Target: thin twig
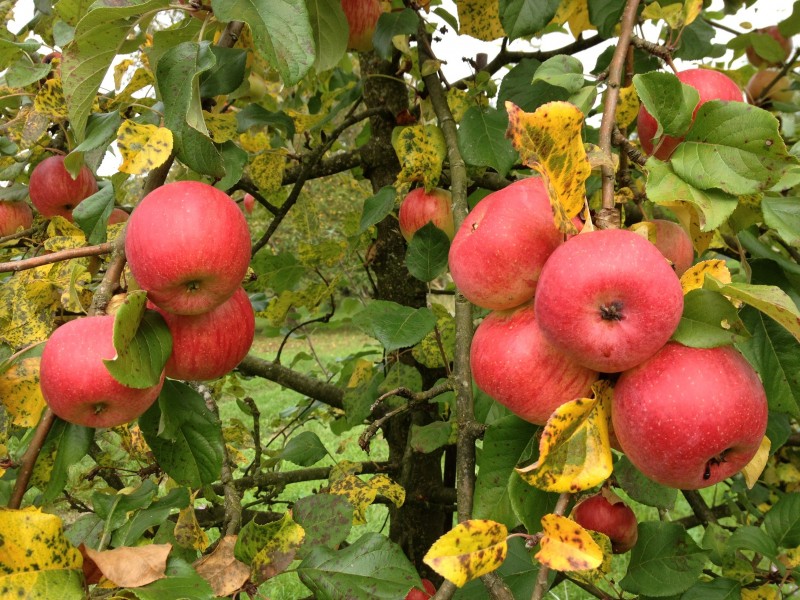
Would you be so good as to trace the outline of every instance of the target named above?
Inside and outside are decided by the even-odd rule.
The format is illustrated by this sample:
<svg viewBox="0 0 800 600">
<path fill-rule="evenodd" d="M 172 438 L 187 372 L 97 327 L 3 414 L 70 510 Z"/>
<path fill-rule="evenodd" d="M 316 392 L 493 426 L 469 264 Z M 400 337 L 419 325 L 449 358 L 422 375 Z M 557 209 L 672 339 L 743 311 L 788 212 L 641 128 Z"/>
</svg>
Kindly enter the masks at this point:
<svg viewBox="0 0 800 600">
<path fill-rule="evenodd" d="M 20 231 L 16 233 L 0 237 L 0 244 L 3 244 L 7 242 L 30 236 L 35 233 L 43 227 L 39 226 L 33 226 L 33 227 Z"/>
<path fill-rule="evenodd" d="M 549 568 L 545 565 L 540 563 L 536 584 L 534 588 L 531 600 L 540 600 L 544 597 L 548 590 Z M 553 513 L 557 515 L 563 515 L 569 503 L 571 496 L 569 493 L 562 493 L 559 498 L 554 509 Z"/>
<path fill-rule="evenodd" d="M 0 273 L 5 272 L 17 272 L 72 259 L 79 258 L 102 255 L 111 253 L 113 249 L 113 243 L 108 242 L 102 244 L 77 248 L 72 248 L 17 261 L 13 261 L 0 263 Z"/>
<path fill-rule="evenodd" d="M 48 408 L 46 408 L 28 447 L 20 460 L 20 466 L 12 493 L 8 504 L 8 508 L 15 509 L 19 509 L 29 481 L 31 477 L 38 457 L 47 436 L 56 418 L 53 412 Z"/>
</svg>

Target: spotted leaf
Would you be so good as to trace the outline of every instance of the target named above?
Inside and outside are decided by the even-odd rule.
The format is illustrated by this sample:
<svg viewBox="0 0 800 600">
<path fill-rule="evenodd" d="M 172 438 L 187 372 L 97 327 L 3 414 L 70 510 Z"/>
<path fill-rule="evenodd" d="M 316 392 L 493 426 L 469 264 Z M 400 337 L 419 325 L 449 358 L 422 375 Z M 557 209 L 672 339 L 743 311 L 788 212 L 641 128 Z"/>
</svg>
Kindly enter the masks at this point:
<svg viewBox="0 0 800 600">
<path fill-rule="evenodd" d="M 250 521 L 242 530 L 239 536 L 234 549 L 234 554 L 237 559 L 251 566 L 251 579 L 254 583 L 258 584 L 284 571 L 293 561 L 297 551 L 304 539 L 305 535 L 303 528 L 294 521 L 289 513 L 285 513 L 281 520 L 263 525 Z"/>
<path fill-rule="evenodd" d="M 460 587 L 472 580 L 497 569 L 505 560 L 508 548 L 507 543 L 508 530 L 504 525 L 490 520 L 467 520 L 459 524 L 436 541 L 422 560 L 440 575 Z"/>
<path fill-rule="evenodd" d="M 685 295 L 693 290 L 702 288 L 707 275 L 713 276 L 719 281 L 727 283 L 731 283 L 731 275 L 724 260 L 713 259 L 699 262 L 683 273 L 680 279 L 684 294 Z"/>
<path fill-rule="evenodd" d="M 470 36 L 483 41 L 490 41 L 501 38 L 506 35 L 500 20 L 499 7 L 499 0 L 458 0 L 457 6 L 460 29 L 459 34 Z"/>
<path fill-rule="evenodd" d="M 404 504 L 405 500 L 405 489 L 387 476 L 383 474 L 379 474 L 369 480 L 369 485 L 376 490 L 376 493 L 388 499 L 398 508 Z"/>
<path fill-rule="evenodd" d="M 30 507 L 19 510 L 0 508 L 0 575 L 4 576 L 22 572 L 57 570 L 81 570 L 83 561 L 80 552 L 65 537 L 61 519 L 54 515 L 45 513 L 38 508 Z M 4 577 L 0 577 L 0 587 L 2 587 Z"/>
<path fill-rule="evenodd" d="M 193 503 L 180 510 L 175 526 L 174 531 L 175 540 L 179 546 L 186 548 L 193 548 L 202 552 L 209 546 L 209 539 L 206 533 L 199 524 L 195 512 Z"/>
<path fill-rule="evenodd" d="M 39 385 L 39 371 L 40 357 L 28 357 L 13 363 L 0 377 L 0 397 L 12 425 L 19 427 L 34 427 L 38 422 L 46 403 L 42 395 Z"/>
<path fill-rule="evenodd" d="M 611 571 L 612 554 L 612 545 L 609 537 L 602 533 L 590 530 L 585 530 L 601 549 L 603 554 L 602 563 L 597 567 L 588 570 L 570 571 L 568 576 L 572 579 L 592 585 L 594 585 L 604 580 Z"/>
<path fill-rule="evenodd" d="M 168 128 L 145 124 L 139 124 L 129 120 L 125 120 L 117 131 L 117 143 L 123 158 L 123 162 L 119 168 L 120 172 L 137 175 L 147 172 L 164 164 L 171 154 L 173 147 L 173 138 L 172 133 Z"/>
<path fill-rule="evenodd" d="M 425 190 L 429 190 L 436 186 L 441 175 L 442 165 L 447 153 L 446 145 L 442 131 L 436 125 L 411 125 L 403 127 L 395 127 L 392 136 L 392 143 L 401 165 L 401 171 L 398 175 L 396 187 L 400 184 L 420 181 L 424 183 Z"/>
<path fill-rule="evenodd" d="M 67 118 L 67 108 L 62 88 L 61 81 L 59 78 L 53 78 L 45 81 L 34 100 L 34 108 L 36 112 L 45 115 L 51 119 L 56 120 L 63 120 Z"/>
<path fill-rule="evenodd" d="M 634 86 L 631 85 L 627 87 L 620 88 L 618 103 L 616 108 L 615 119 L 619 128 L 624 128 L 631 124 L 638 114 L 639 110 L 639 99 Z"/>
<path fill-rule="evenodd" d="M 559 571 L 584 571 L 600 567 L 603 562 L 603 550 L 585 529 L 573 521 L 565 517 L 554 514 L 548 514 L 541 519 L 544 535 L 541 541 L 541 549 L 535 556 L 536 560 L 554 570 Z"/>
<path fill-rule="evenodd" d="M 366 519 L 365 514 L 366 508 L 374 502 L 377 495 L 377 489 L 366 483 L 354 475 L 349 474 L 331 483 L 330 488 L 330 493 L 345 496 L 354 507 L 353 524 L 360 525 L 366 524 Z"/>
<path fill-rule="evenodd" d="M 207 111 L 203 111 L 203 116 L 211 138 L 215 142 L 220 144 L 233 139 L 237 138 L 237 123 L 236 116 L 233 112 L 221 113 L 211 113 Z"/>
<path fill-rule="evenodd" d="M 249 167 L 250 173 L 256 184 L 263 193 L 268 193 L 277 191 L 281 188 L 283 176 L 285 168 L 285 161 L 286 151 L 283 149 L 268 149 L 256 155 L 251 161 Z"/>
</svg>

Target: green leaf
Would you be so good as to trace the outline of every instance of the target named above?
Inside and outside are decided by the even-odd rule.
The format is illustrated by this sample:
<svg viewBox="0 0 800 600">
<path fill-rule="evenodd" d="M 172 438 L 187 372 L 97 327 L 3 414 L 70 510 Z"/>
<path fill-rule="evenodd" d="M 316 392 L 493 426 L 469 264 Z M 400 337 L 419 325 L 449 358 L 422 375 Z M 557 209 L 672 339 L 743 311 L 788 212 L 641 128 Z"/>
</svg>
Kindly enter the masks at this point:
<svg viewBox="0 0 800 600">
<path fill-rule="evenodd" d="M 277 293 L 294 289 L 300 281 L 306 272 L 306 268 L 293 254 L 286 252 L 274 255 L 264 251 L 256 255 L 251 264 L 264 288 Z"/>
<path fill-rule="evenodd" d="M 684 345 L 699 348 L 710 348 L 737 343 L 743 343 L 750 335 L 739 317 L 737 309 L 721 294 L 702 289 L 689 291 L 684 298 L 684 310 L 677 329 L 673 334 L 672 339 Z"/>
<path fill-rule="evenodd" d="M 436 319 L 432 311 L 427 308 L 421 308 L 415 309 L 392 302 L 378 300 L 372 302 L 362 311 L 353 317 L 354 323 L 363 331 L 380 342 L 388 352 L 401 348 L 413 346 L 420 341 L 435 327 Z"/>
<path fill-rule="evenodd" d="M 202 73 L 199 81 L 200 85 L 199 92 L 201 97 L 207 98 L 231 93 L 241 86 L 244 80 L 247 55 L 247 51 L 240 48 L 227 48 L 216 46 L 210 46 L 216 60 L 212 68 Z"/>
<path fill-rule="evenodd" d="M 300 466 L 310 466 L 316 463 L 327 455 L 325 447 L 319 437 L 314 433 L 310 431 L 303 431 L 289 440 L 280 454 L 280 458 L 288 461 Z"/>
<path fill-rule="evenodd" d="M 786 52 L 779 42 L 770 35 L 765 33 L 753 32 L 747 35 L 748 41 L 755 51 L 756 54 L 770 64 L 776 64 L 783 63 L 786 59 Z"/>
<path fill-rule="evenodd" d="M 531 598 L 536 584 L 539 567 L 539 562 L 531 560 L 530 550 L 525 547 L 525 542 L 518 537 L 508 539 L 508 552 L 505 560 L 496 572 L 502 579 L 512 592 L 512 597 L 516 599 L 526 599 Z M 456 591 L 453 600 L 486 600 L 487 592 L 483 582 L 479 579 L 475 579 Z"/>
<path fill-rule="evenodd" d="M 425 454 L 432 452 L 447 445 L 455 442 L 456 432 L 454 423 L 449 421 L 436 421 L 426 425 L 420 426 L 413 423 L 411 427 L 410 445 L 415 452 Z"/>
<path fill-rule="evenodd" d="M 20 53 L 34 53 L 40 47 L 41 43 L 33 39 L 29 39 L 23 42 L 17 42 L 0 37 L 0 70 L 4 70 L 10 65 L 12 60 Z"/>
<path fill-rule="evenodd" d="M 394 187 L 390 186 L 385 186 L 374 195 L 365 200 L 360 222 L 359 230 L 359 234 L 363 233 L 370 227 L 377 224 L 390 214 L 395 204 L 397 193 Z"/>
<path fill-rule="evenodd" d="M 800 343 L 785 329 L 776 322 L 753 308 L 748 308 L 742 312 L 743 321 L 752 333 L 751 338 L 738 346 L 739 349 L 758 372 L 765 387 L 770 410 L 788 414 L 800 418 Z"/>
<path fill-rule="evenodd" d="M 518 519 L 528 531 L 538 531 L 541 527 L 541 517 L 554 511 L 560 494 L 546 492 L 530 485 L 515 471 L 511 475 L 508 482 L 508 493 L 512 508 Z"/>
<path fill-rule="evenodd" d="M 468 109 L 462 118 L 458 130 L 458 144 L 464 160 L 471 166 L 494 168 L 503 178 L 518 160 L 518 154 L 505 134 L 508 124 L 508 117 L 506 111 L 500 111 L 492 107 L 481 108 L 473 106 Z"/>
<path fill-rule="evenodd" d="M 339 0 L 306 0 L 311 25 L 316 49 L 314 68 L 319 73 L 332 69 L 337 65 L 346 52 L 348 24 Z"/>
<path fill-rule="evenodd" d="M 81 164 L 83 153 L 103 147 L 107 146 L 111 140 L 116 139 L 116 133 L 122 121 L 120 114 L 117 112 L 99 113 L 91 114 L 88 118 L 84 140 L 74 148 L 72 152 L 66 157 L 65 162 L 67 169 L 76 172 L 81 166 L 77 164 L 71 165 L 71 161 L 81 157 Z"/>
<path fill-rule="evenodd" d="M 318 600 L 333 600 L 343 598 L 354 600 L 396 600 L 405 596 L 411 588 L 420 584 L 419 576 L 399 546 L 378 533 L 366 533 L 348 547 L 335 551 L 325 547 L 315 547 L 296 569 L 301 580 Z"/>
<path fill-rule="evenodd" d="M 499 0 L 500 21 L 510 40 L 534 35 L 543 29 L 554 17 L 559 5 L 559 0 Z"/>
<path fill-rule="evenodd" d="M 51 71 L 51 64 L 47 63 L 43 64 L 32 63 L 26 56 L 19 59 L 9 67 L 5 75 L 7 86 L 14 88 L 23 88 L 44 78 Z"/>
<path fill-rule="evenodd" d="M 641 522 L 639 526 L 639 535 L 637 543 L 632 549 L 630 562 L 627 573 L 619 583 L 623 590 L 636 594 L 656 596 L 668 596 L 686 591 L 694 584 L 701 573 L 706 562 L 705 552 L 698 546 L 681 525 L 669 522 Z"/>
<path fill-rule="evenodd" d="M 200 99 L 199 78 L 202 73 L 210 70 L 216 65 L 216 60 L 208 42 L 184 42 L 165 52 L 159 61 L 156 68 L 159 96 L 164 103 L 164 123 L 172 131 L 174 147 L 178 157 L 182 162 L 197 172 L 219 178 L 225 175 L 224 165 L 221 154 L 209 136 L 203 116 Z"/>
<path fill-rule="evenodd" d="M 716 523 L 707 523 L 701 542 L 702 548 L 707 551 L 709 559 L 715 564 L 719 566 L 729 565 L 732 561 L 734 551 L 728 545 L 728 541 L 730 537 L 731 533 Z"/>
<path fill-rule="evenodd" d="M 333 549 L 346 540 L 351 530 L 354 510 L 352 505 L 344 496 L 333 494 L 317 494 L 301 498 L 294 503 L 292 513 L 295 520 L 305 531 L 305 539 L 303 545 L 298 551 L 298 555 L 302 558 L 306 556 L 315 548 L 321 546 Z"/>
<path fill-rule="evenodd" d="M 194 570 L 189 563 L 171 556 L 167 563 L 166 577 L 141 587 L 129 589 L 125 592 L 141 600 L 163 600 L 167 598 L 185 600 L 212 600 L 216 597 L 209 583 Z"/>
<path fill-rule="evenodd" d="M 407 249 L 406 256 L 406 265 L 411 275 L 422 281 L 429 282 L 446 271 L 448 264 L 448 254 L 450 246 L 450 241 L 446 233 L 429 221 L 423 227 L 416 231 Z"/>
<path fill-rule="evenodd" d="M 41 498 L 43 504 L 50 503 L 64 491 L 68 476 L 69 467 L 79 462 L 83 457 L 87 455 L 91 444 L 94 438 L 94 429 L 57 420 L 47 438 L 54 438 L 57 447 L 57 452 L 54 464 L 50 474 L 49 480 Z"/>
<path fill-rule="evenodd" d="M 391 56 L 393 47 L 392 42 L 392 38 L 397 35 L 408 35 L 416 33 L 419 23 L 419 19 L 414 11 L 409 8 L 405 8 L 401 11 L 395 12 L 386 12 L 380 15 L 373 36 L 373 45 L 376 53 L 383 59 L 388 60 Z"/>
<path fill-rule="evenodd" d="M 588 0 L 588 7 L 589 19 L 592 24 L 596 26 L 600 35 L 605 38 L 610 38 L 615 37 L 614 32 L 616 27 L 620 22 L 623 11 L 626 3 L 625 0 Z"/>
<path fill-rule="evenodd" d="M 99 189 L 96 193 L 82 201 L 72 212 L 76 223 L 84 233 L 89 244 L 99 244 L 107 242 L 107 225 L 108 219 L 114 207 L 115 202 L 113 185 L 109 184 Z"/>
<path fill-rule="evenodd" d="M 181 484 L 194 488 L 213 483 L 219 479 L 224 449 L 220 422 L 207 408 L 201 395 L 185 384 L 167 379 L 156 403 L 138 419 L 142 432 L 158 463 L 166 473 Z"/>
<path fill-rule="evenodd" d="M 104 364 L 113 377 L 126 386 L 140 389 L 155 386 L 161 379 L 165 365 L 172 351 L 172 337 L 162 316 L 156 311 L 146 310 L 146 291 L 134 291 L 129 293 L 115 315 L 114 330 L 114 344 L 117 354 L 114 359 L 104 359 Z"/>
<path fill-rule="evenodd" d="M 294 85 L 302 79 L 314 63 L 316 53 L 313 35 L 305 0 L 282 0 L 278 2 L 271 0 L 212 0 L 211 5 L 215 16 L 222 22 L 243 21 L 249 25 L 252 32 L 256 52 L 267 60 L 271 66 L 277 70 L 286 85 Z"/>
<path fill-rule="evenodd" d="M 725 53 L 726 49 L 724 45 L 712 43 L 716 33 L 716 29 L 702 18 L 698 18 L 689 25 L 683 28 L 681 33 L 680 46 L 674 54 L 674 57 L 686 60 L 700 60 L 720 57 Z"/>
<path fill-rule="evenodd" d="M 695 87 L 682 83 L 674 74 L 661 72 L 653 72 L 633 76 L 633 83 L 641 101 L 649 113 L 655 118 L 659 125 L 654 137 L 654 146 L 661 135 L 681 136 L 688 130 L 692 123 L 693 112 L 699 101 L 699 93 Z"/>
<path fill-rule="evenodd" d="M 282 131 L 285 136 L 291 139 L 295 134 L 295 129 L 293 120 L 287 115 L 280 111 L 270 111 L 254 103 L 250 103 L 242 110 L 236 114 L 238 131 L 243 132 L 251 127 L 265 125 L 277 128 Z"/>
<path fill-rule="evenodd" d="M 241 178 L 248 161 L 248 155 L 246 151 L 241 148 L 232 140 L 228 140 L 220 145 L 220 150 L 223 162 L 225 172 L 225 176 L 213 185 L 217 188 L 224 191 L 229 189 L 239 182 Z"/>
<path fill-rule="evenodd" d="M 800 247 L 800 197 L 780 197 L 766 196 L 762 199 L 761 206 L 765 224 L 776 230 L 783 240 L 795 247 Z"/>
<path fill-rule="evenodd" d="M 681 596 L 681 600 L 740 600 L 741 586 L 739 582 L 731 579 L 723 578 L 717 578 L 710 581 L 701 581 L 696 583 Z"/>
<path fill-rule="evenodd" d="M 6 575 L 0 578 L 4 598 L 11 598 L 23 600 L 41 600 L 53 598 L 60 600 L 86 600 L 83 572 L 79 570 L 67 569 L 48 569 L 38 571 L 32 583 L 28 572 L 19 572 Z M 20 580 L 17 584 L 16 580 Z"/>
<path fill-rule="evenodd" d="M 78 142 L 83 141 L 88 117 L 91 112 L 96 94 L 113 60 L 120 52 L 131 30 L 144 15 L 169 7 L 169 0 L 103 0 L 93 4 L 91 8 L 77 24 L 74 39 L 64 50 L 61 64 L 63 83 L 63 89 L 69 114 L 70 125 Z"/>
<path fill-rule="evenodd" d="M 709 101 L 699 108 L 692 128 L 673 154 L 671 160 L 675 173 L 693 187 L 704 190 L 715 189 L 734 195 L 753 194 L 772 187 L 793 163 L 784 142 L 779 133 L 779 124 L 775 116 L 763 109 L 740 102 Z"/>
<path fill-rule="evenodd" d="M 575 94 L 584 87 L 585 78 L 583 72 L 583 65 L 579 60 L 571 56 L 565 55 L 557 55 L 543 62 L 536 71 L 534 75 L 533 81 L 543 81 L 553 86 L 564 88 L 571 94 Z"/>
<path fill-rule="evenodd" d="M 157 490 L 157 486 L 147 478 L 134 490 L 127 493 L 120 492 L 112 494 L 108 493 L 96 492 L 92 495 L 92 505 L 97 516 L 104 521 L 104 533 L 108 534 L 124 525 L 128 519 L 128 513 L 149 506 Z"/>
<path fill-rule="evenodd" d="M 800 545 L 800 493 L 786 493 L 766 514 L 764 520 L 764 527 L 766 532 L 780 548 L 793 548 Z"/>
<path fill-rule="evenodd" d="M 740 526 L 732 534 L 728 542 L 732 550 L 745 549 L 754 551 L 768 558 L 775 559 L 778 554 L 778 549 L 775 540 L 768 535 L 765 531 L 755 526 Z"/>
<path fill-rule="evenodd" d="M 188 507 L 190 502 L 189 491 L 185 486 L 171 490 L 165 497 L 155 500 L 148 506 L 140 510 L 122 526 L 113 533 L 112 542 L 113 547 L 131 546 L 136 545 L 147 530 L 156 528 L 167 520 L 173 512 Z"/>
<path fill-rule="evenodd" d="M 619 485 L 633 500 L 649 506 L 670 510 L 674 507 L 677 496 L 677 490 L 657 483 L 644 476 L 630 461 L 624 454 L 614 465 L 614 475 Z"/>
<path fill-rule="evenodd" d="M 655 203 L 668 206 L 677 202 L 686 202 L 694 206 L 698 212 L 702 231 L 710 231 L 717 228 L 731 215 L 738 205 L 738 197 L 716 190 L 702 190 L 695 187 L 683 179 L 674 171 L 671 163 L 666 163 L 650 157 L 645 166 L 647 173 L 647 197 Z"/>
<path fill-rule="evenodd" d="M 380 383 L 377 388 L 377 392 L 382 395 L 393 391 L 399 388 L 406 388 L 415 392 L 422 391 L 423 382 L 421 373 L 412 365 L 397 361 L 391 367 L 385 377 Z M 405 403 L 404 399 L 395 398 L 386 398 L 387 403 L 399 402 L 397 403 Z"/>
</svg>

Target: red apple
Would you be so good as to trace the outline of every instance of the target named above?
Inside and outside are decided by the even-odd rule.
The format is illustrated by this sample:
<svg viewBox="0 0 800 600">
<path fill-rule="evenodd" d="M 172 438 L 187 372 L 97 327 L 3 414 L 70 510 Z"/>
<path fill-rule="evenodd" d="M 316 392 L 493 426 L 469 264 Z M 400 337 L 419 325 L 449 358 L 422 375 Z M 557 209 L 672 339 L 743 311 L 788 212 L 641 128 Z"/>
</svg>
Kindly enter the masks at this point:
<svg viewBox="0 0 800 600">
<path fill-rule="evenodd" d="M 452 242 L 449 253 L 449 264 L 452 277 L 460 292 L 473 304 L 493 310 L 504 310 L 521 305 L 533 297 L 542 268 L 551 253 L 563 242 L 564 236 L 555 226 L 548 194 L 540 177 L 530 177 L 516 182 L 501 190 L 491 193 L 479 202 L 462 223 Z"/>
<path fill-rule="evenodd" d="M 751 64 L 757 67 L 766 64 L 776 66 L 781 64 L 787 60 L 791 54 L 792 50 L 792 44 L 791 40 L 786 38 L 780 31 L 778 25 L 774 25 L 763 28 L 757 29 L 755 33 L 770 36 L 778 43 L 783 50 L 783 57 L 781 61 L 775 62 L 769 62 L 757 53 L 755 47 L 751 45 L 747 47 L 746 52 L 747 58 Z"/>
<path fill-rule="evenodd" d="M 436 592 L 436 587 L 430 580 L 422 578 L 423 589 L 416 588 L 412 588 L 404 599 L 406 600 L 427 600 L 433 596 Z"/>
<path fill-rule="evenodd" d="M 430 192 L 426 192 L 424 188 L 415 188 L 406 195 L 399 209 L 399 225 L 403 237 L 410 242 L 415 232 L 430 222 L 446 233 L 452 241 L 455 231 L 450 192 L 436 187 Z"/>
<path fill-rule="evenodd" d="M 207 184 L 194 181 L 181 181 L 162 186 L 147 195 L 136 207 L 128 220 L 125 249 L 130 268 L 140 287 L 148 292 L 148 298 L 163 310 L 180 314 L 198 314 L 209 311 L 226 301 L 238 289 L 249 265 L 251 242 L 246 220 L 234 201 L 223 192 Z"/>
<path fill-rule="evenodd" d="M 255 322 L 253 309 L 248 296 L 244 289 L 239 287 L 232 297 L 211 311 L 196 315 L 180 315 L 171 313 L 150 305 L 162 314 L 172 335 L 173 349 L 165 368 L 166 375 L 171 378 L 183 380 L 211 380 L 222 376 L 233 370 L 246 355 L 250 348 L 254 337 Z"/>
<path fill-rule="evenodd" d="M 581 500 L 574 508 L 571 516 L 573 520 L 586 529 L 602 533 L 610 538 L 612 545 L 612 552 L 616 554 L 627 552 L 635 545 L 638 537 L 638 525 L 636 517 L 632 509 L 613 493 L 604 488 L 602 492 Z"/>
<path fill-rule="evenodd" d="M 45 217 L 61 216 L 72 222 L 72 210 L 82 201 L 98 191 L 97 183 L 90 169 L 85 164 L 80 168 L 77 178 L 73 179 L 64 165 L 64 156 L 56 155 L 47 158 L 37 164 L 30 175 L 29 192 L 31 201 L 36 209 Z"/>
<path fill-rule="evenodd" d="M 542 270 L 534 303 L 537 321 L 544 335 L 551 344 L 585 367 L 607 373 L 619 372 L 637 365 L 653 355 L 667 342 L 679 323 L 683 307 L 683 293 L 679 279 L 668 262 L 657 248 L 645 238 L 629 230 L 607 229 L 583 233 L 571 238 L 553 252 Z"/>
<path fill-rule="evenodd" d="M 776 69 L 765 69 L 765 70 L 755 72 L 748 82 L 745 89 L 748 102 L 755 105 L 761 105 L 769 101 L 786 102 L 791 102 L 794 97 L 794 93 L 791 87 L 791 83 L 787 76 L 780 76 L 780 71 Z M 777 76 L 778 80 L 773 84 Z"/>
<path fill-rule="evenodd" d="M 142 389 L 131 388 L 119 383 L 108 371 L 102 359 L 113 359 L 116 355 L 113 340 L 114 316 L 105 316 L 84 317 L 68 322 L 55 330 L 46 343 L 42 354 L 40 372 L 40 386 L 44 397 L 53 412 L 58 416 L 68 422 L 89 427 L 111 427 L 132 421 L 146 411 L 159 395 L 165 377 L 155 386 Z"/>
<path fill-rule="evenodd" d="M 711 100 L 743 101 L 742 92 L 735 82 L 722 73 L 708 69 L 690 69 L 676 74 L 678 79 L 683 83 L 694 87 L 699 93 L 699 102 L 693 113 L 693 119 L 702 104 Z M 652 155 L 661 160 L 667 160 L 683 139 L 664 135 L 654 153 L 653 139 L 657 131 L 658 125 L 656 121 L 642 105 L 638 114 L 637 127 L 643 151 L 648 155 Z"/>
<path fill-rule="evenodd" d="M 694 251 L 691 238 L 681 226 L 674 222 L 662 219 L 655 219 L 651 222 L 655 225 L 656 232 L 654 244 L 668 260 L 672 262 L 673 268 L 678 276 L 682 275 L 694 263 Z"/>
<path fill-rule="evenodd" d="M 341 0 L 341 5 L 349 26 L 347 49 L 362 52 L 369 52 L 374 48 L 372 39 L 379 17 L 384 12 L 381 0 Z"/>
<path fill-rule="evenodd" d="M 476 385 L 491 397 L 523 419 L 543 426 L 556 408 L 564 403 L 587 395 L 598 376 L 597 372 L 578 364 L 553 347 L 543 336 L 537 324 L 533 304 L 529 303 L 516 309 L 490 313 L 476 329 L 470 351 L 470 365 Z"/>
<path fill-rule="evenodd" d="M 622 374 L 615 386 L 612 413 L 614 429 L 621 447 L 632 463 L 647 477 L 666 486 L 684 489 L 697 489 L 712 485 L 736 473 L 749 463 L 758 449 L 766 431 L 768 407 L 765 391 L 756 372 L 737 350 L 729 346 L 705 349 L 687 347 L 672 341 L 649 360 Z"/>
<path fill-rule="evenodd" d="M 253 212 L 255 205 L 255 199 L 252 194 L 246 193 L 243 198 L 242 203 L 243 210 L 249 215 Z"/>
<path fill-rule="evenodd" d="M 0 201 L 0 237 L 7 236 L 16 233 L 19 228 L 26 229 L 32 226 L 33 220 L 33 215 L 32 210 L 26 202 L 18 201 Z"/>
<path fill-rule="evenodd" d="M 127 221 L 129 217 L 129 213 L 120 208 L 115 207 L 112 211 L 108 219 L 108 225 L 123 223 Z"/>
</svg>

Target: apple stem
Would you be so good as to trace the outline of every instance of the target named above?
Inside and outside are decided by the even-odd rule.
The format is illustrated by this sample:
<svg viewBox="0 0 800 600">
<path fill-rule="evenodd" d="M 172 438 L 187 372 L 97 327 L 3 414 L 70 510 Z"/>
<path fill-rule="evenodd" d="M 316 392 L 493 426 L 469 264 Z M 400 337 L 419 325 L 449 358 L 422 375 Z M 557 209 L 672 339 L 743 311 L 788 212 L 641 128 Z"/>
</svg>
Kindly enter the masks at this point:
<svg viewBox="0 0 800 600">
<path fill-rule="evenodd" d="M 690 507 L 697 518 L 704 523 L 718 523 L 717 518 L 713 511 L 709 507 L 698 491 L 694 490 L 683 490 L 682 492 Z"/>
<path fill-rule="evenodd" d="M 10 499 L 8 503 L 8 508 L 13 509 L 19 509 L 24 495 L 33 472 L 37 459 L 49 432 L 55 421 L 55 414 L 48 408 L 46 408 L 28 447 L 22 457 L 20 463 L 20 467 Z"/>
</svg>

